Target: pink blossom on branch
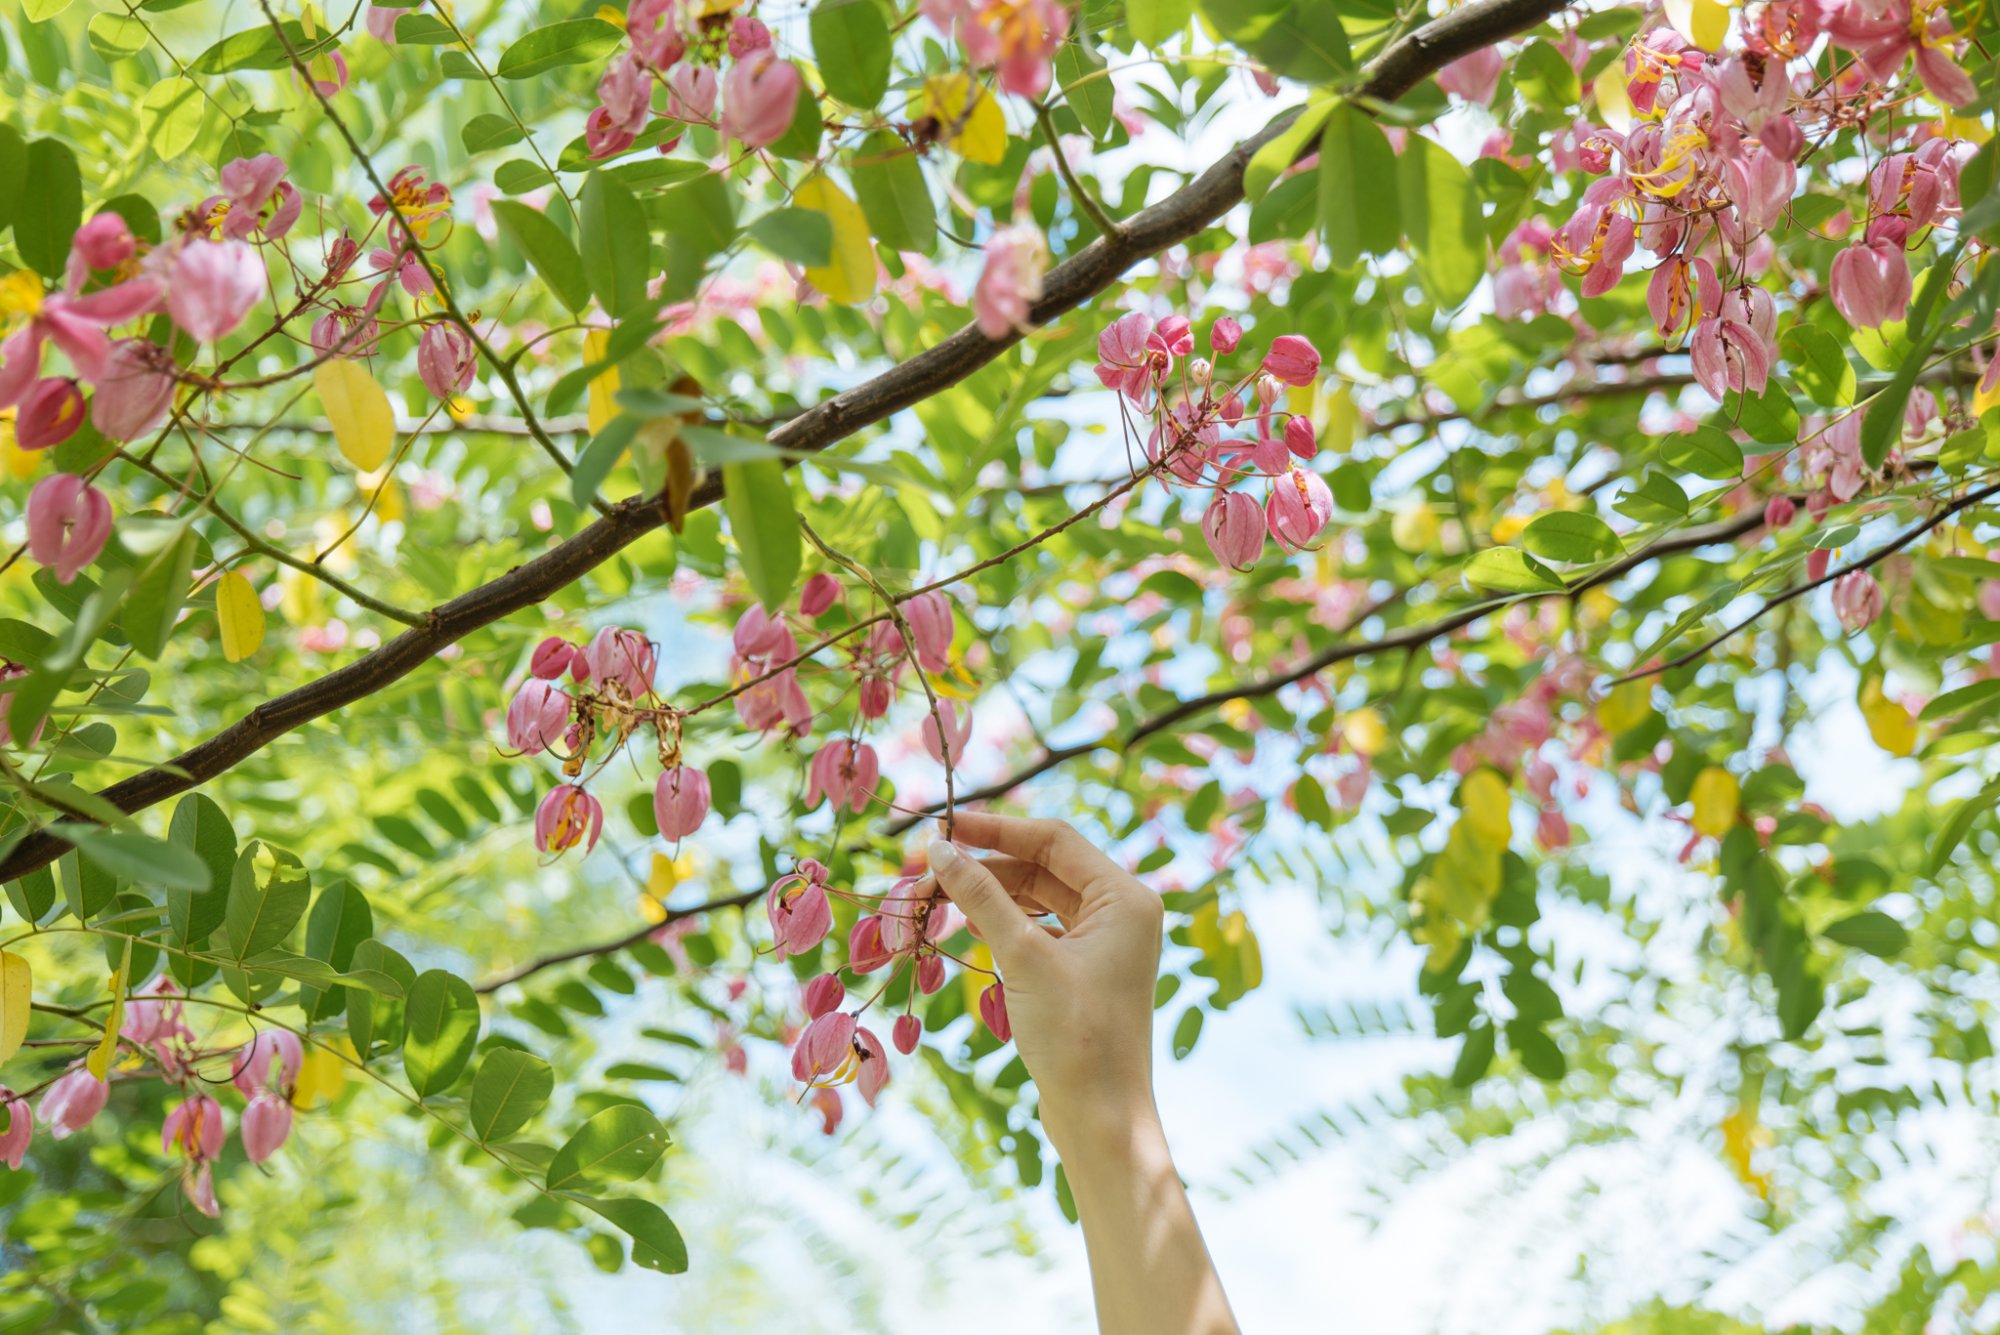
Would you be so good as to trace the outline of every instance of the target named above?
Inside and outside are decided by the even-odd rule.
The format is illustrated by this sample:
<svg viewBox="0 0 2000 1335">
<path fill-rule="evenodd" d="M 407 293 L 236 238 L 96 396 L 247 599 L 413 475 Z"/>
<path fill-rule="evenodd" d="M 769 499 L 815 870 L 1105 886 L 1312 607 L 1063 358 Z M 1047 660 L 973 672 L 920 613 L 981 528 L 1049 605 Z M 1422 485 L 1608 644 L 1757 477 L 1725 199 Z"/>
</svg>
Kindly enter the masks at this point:
<svg viewBox="0 0 2000 1335">
<path fill-rule="evenodd" d="M 1038 228 L 1027 224 L 1015 224 L 992 233 L 985 244 L 985 263 L 973 293 L 973 307 L 978 328 L 987 338 L 997 340 L 1024 331 L 1031 306 L 1042 296 L 1043 280 L 1051 259 L 1046 239 Z"/>
<path fill-rule="evenodd" d="M 100 554 L 112 529 L 112 512 L 108 498 L 78 475 L 63 473 L 44 478 L 31 492 L 27 507 L 28 551 L 34 560 L 53 569 L 58 582 L 67 585 Z"/>
<path fill-rule="evenodd" d="M 172 258 L 167 270 L 168 284 L 167 308 L 175 323 L 200 343 L 213 343 L 233 332 L 266 292 L 268 280 L 264 264 L 254 248 L 240 240 L 213 241 L 197 239 L 187 242 Z"/>
<path fill-rule="evenodd" d="M 694 833 L 704 821 L 710 809 L 711 797 L 710 781 L 703 770 L 683 765 L 679 765 L 662 773 L 655 783 L 654 810 L 661 836 L 670 841 L 678 841 Z"/>
<path fill-rule="evenodd" d="M 559 854 L 583 841 L 586 853 L 593 848 L 602 831 L 604 810 L 598 800 L 580 787 L 572 784 L 561 784 L 552 789 L 538 806 L 535 818 L 535 846 L 544 853 Z"/>
</svg>

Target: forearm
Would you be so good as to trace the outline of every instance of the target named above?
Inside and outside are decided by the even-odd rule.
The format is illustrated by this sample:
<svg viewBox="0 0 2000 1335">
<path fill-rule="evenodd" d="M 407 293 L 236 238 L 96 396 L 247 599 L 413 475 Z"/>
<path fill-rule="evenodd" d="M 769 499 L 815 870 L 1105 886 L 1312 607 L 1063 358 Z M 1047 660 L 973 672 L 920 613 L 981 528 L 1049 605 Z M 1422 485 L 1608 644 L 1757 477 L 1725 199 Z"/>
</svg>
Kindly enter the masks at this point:
<svg viewBox="0 0 2000 1335">
<path fill-rule="evenodd" d="M 1059 1138 L 1058 1143 L 1086 1240 L 1102 1335 L 1231 1335 L 1238 1330 L 1172 1160 L 1159 1119 L 1149 1103 L 1141 1115 Z"/>
</svg>

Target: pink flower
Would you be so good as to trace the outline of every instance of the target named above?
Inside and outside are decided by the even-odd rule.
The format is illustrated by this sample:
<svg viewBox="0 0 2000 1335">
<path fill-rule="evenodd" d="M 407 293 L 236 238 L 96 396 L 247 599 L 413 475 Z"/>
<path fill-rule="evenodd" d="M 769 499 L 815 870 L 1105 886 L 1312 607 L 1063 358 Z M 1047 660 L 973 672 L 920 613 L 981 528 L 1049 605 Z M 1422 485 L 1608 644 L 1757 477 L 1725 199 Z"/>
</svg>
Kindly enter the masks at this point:
<svg viewBox="0 0 2000 1335">
<path fill-rule="evenodd" d="M 752 603 L 745 608 L 732 631 L 732 645 L 738 657 L 746 660 L 767 659 L 788 660 L 797 656 L 798 645 L 789 628 L 781 617 L 770 615 L 760 604 Z"/>
<path fill-rule="evenodd" d="M 407 11 L 401 8 L 370 5 L 366 18 L 366 28 L 371 35 L 388 45 L 396 45 L 395 28 L 397 20 Z"/>
<path fill-rule="evenodd" d="M 127 1006 L 120 1033 L 135 1044 L 156 1047 L 176 1038 L 193 1038 L 182 1020 L 184 1006 L 179 988 L 171 976 L 163 973 L 133 995 Z"/>
<path fill-rule="evenodd" d="M 618 125 L 611 111 L 600 105 L 590 113 L 585 124 L 585 139 L 588 155 L 592 159 L 603 159 L 622 153 L 636 142 L 637 134 Z"/>
<path fill-rule="evenodd" d="M 1191 323 L 1186 317 L 1176 314 L 1162 319 L 1155 330 L 1167 350 L 1174 357 L 1185 357 L 1193 351 L 1194 345 Z"/>
<path fill-rule="evenodd" d="M 1263 370 L 1286 384 L 1298 387 L 1310 385 L 1317 375 L 1321 364 L 1320 354 L 1307 339 L 1296 335 L 1282 335 L 1275 340 L 1262 365 Z"/>
<path fill-rule="evenodd" d="M 951 644 L 956 632 L 951 601 L 942 591 L 932 590 L 910 599 L 904 607 L 904 617 L 915 640 L 914 650 L 918 665 L 928 672 L 943 672 L 949 669 Z"/>
<path fill-rule="evenodd" d="M 1536 834 L 1537 843 L 1545 851 L 1554 852 L 1568 847 L 1572 841 L 1571 831 L 1567 821 L 1560 811 L 1553 808 L 1545 808 L 1538 815 Z"/>
<path fill-rule="evenodd" d="M 563 783 L 552 789 L 538 806 L 535 819 L 535 846 L 544 853 L 558 854 L 581 842 L 585 842 L 586 853 L 592 849 L 600 836 L 603 823 L 602 805 L 581 787 Z"/>
<path fill-rule="evenodd" d="M 156 343 L 137 338 L 119 340 L 111 345 L 90 405 L 91 422 L 110 441 L 131 441 L 152 431 L 164 420 L 170 408 L 176 383 L 170 353 Z"/>
<path fill-rule="evenodd" d="M 1718 314 L 1698 322 L 1690 355 L 1695 381 L 1719 401 L 1727 390 L 1745 394 L 1762 394 L 1767 384 L 1770 367 L 1775 357 L 1775 310 L 1770 293 L 1764 289 L 1738 287 L 1726 292 Z"/>
<path fill-rule="evenodd" d="M 600 686 L 617 682 L 630 702 L 638 700 L 650 692 L 657 663 L 655 647 L 638 631 L 608 627 L 599 631 L 584 652 L 590 670 L 590 679 Z"/>
<path fill-rule="evenodd" d="M 759 732 L 767 732 L 782 724 L 794 735 L 805 736 L 810 730 L 813 713 L 798 682 L 796 669 L 788 669 L 743 690 L 733 698 L 739 717 L 745 726 Z"/>
<path fill-rule="evenodd" d="M 509 746 L 523 754 L 538 754 L 561 740 L 568 729 L 572 708 L 571 698 L 548 680 L 532 677 L 517 691 L 507 711 L 506 724 Z"/>
<path fill-rule="evenodd" d="M 1469 103 L 1484 105 L 1492 100 L 1504 63 L 1498 47 L 1488 45 L 1445 65 L 1437 74 L 1437 81 L 1443 89 Z"/>
<path fill-rule="evenodd" d="M 103 1109 L 108 1099 L 108 1081 L 101 1080 L 79 1065 L 54 1082 L 43 1095 L 39 1111 L 42 1121 L 49 1127 L 53 1139 L 60 1141 L 85 1128 Z"/>
<path fill-rule="evenodd" d="M 956 766 L 962 761 L 966 745 L 972 732 L 973 718 L 969 710 L 965 713 L 962 723 L 955 702 L 948 699 L 942 699 L 937 702 L 935 717 L 926 717 L 921 724 L 922 743 L 927 753 L 938 763 Z M 939 723 L 943 724 L 943 739 L 939 733 Z"/>
<path fill-rule="evenodd" d="M 1068 29 L 1069 9 L 1058 0 L 1011 0 L 1007 3 L 988 4 L 970 0 L 922 0 L 920 11 L 943 32 L 955 34 L 974 68 L 997 68 L 1002 90 L 1031 98 L 1041 98 L 1051 82 L 1051 62 Z"/>
<path fill-rule="evenodd" d="M 162 1138 L 162 1151 L 170 1151 L 177 1145 L 188 1159 L 210 1163 L 219 1156 L 226 1137 L 222 1111 L 218 1103 L 209 1095 L 197 1094 L 186 1099 L 168 1114 L 163 1125 Z"/>
<path fill-rule="evenodd" d="M 914 1052 L 921 1038 L 923 1027 L 921 1019 L 913 1014 L 906 1014 L 897 1019 L 892 1028 L 892 1041 L 897 1050 L 904 1055 Z"/>
<path fill-rule="evenodd" d="M 978 328 L 990 340 L 999 340 L 1026 329 L 1031 306 L 1042 296 L 1043 278 L 1051 262 L 1047 242 L 1039 229 L 1029 225 L 1017 224 L 997 230 L 986 241 L 984 266 L 974 289 L 972 303 Z"/>
<path fill-rule="evenodd" d="M 817 1019 L 836 1010 L 845 999 L 845 988 L 835 974 L 823 974 L 817 976 L 805 985 L 802 991 L 802 1000 L 805 1011 L 811 1019 Z"/>
<path fill-rule="evenodd" d="M 1224 316 L 1215 320 L 1210 329 L 1210 345 L 1213 352 L 1220 357 L 1233 352 L 1239 344 L 1243 333 L 1240 323 L 1232 317 Z"/>
<path fill-rule="evenodd" d="M 943 984 L 945 975 L 944 960 L 939 955 L 925 955 L 919 961 L 917 967 L 917 981 L 919 989 L 925 995 L 935 994 Z M 941 916 L 934 911 L 934 917 Z"/>
<path fill-rule="evenodd" d="M 801 86 L 799 71 L 791 62 L 778 58 L 773 50 L 765 47 L 733 63 L 723 82 L 724 104 L 721 121 L 722 132 L 752 148 L 760 148 L 775 142 L 788 130 L 796 112 Z"/>
<path fill-rule="evenodd" d="M 853 1046 L 856 1018 L 853 1014 L 836 1010 L 815 1018 L 802 1032 L 793 1049 L 791 1068 L 795 1078 L 809 1085 L 845 1083 L 852 1076 Z"/>
<path fill-rule="evenodd" d="M 6 1127 L 0 1134 L 0 1160 L 13 1170 L 19 1170 L 32 1140 L 33 1120 L 27 1103 L 5 1086 L 0 1086 L 0 1117 L 6 1118 Z"/>
<path fill-rule="evenodd" d="M 1953 50 L 1959 35 L 1948 5 L 1938 0 L 1875 0 L 1868 2 L 1849 1 L 1845 4 L 1822 4 L 1821 19 L 1832 44 L 1856 52 L 1867 72 L 1877 80 L 1885 80 L 1900 70 L 1907 59 L 1914 55 L 1917 74 L 1936 101 L 1950 109 L 1976 100 L 1980 88 L 1956 61 Z"/>
<path fill-rule="evenodd" d="M 981 1021 L 1000 1043 L 1007 1043 L 1011 1038 L 1011 1026 L 1006 1007 L 1004 984 L 997 981 L 982 991 L 978 999 L 978 1010 Z"/>
<path fill-rule="evenodd" d="M 801 591 L 799 607 L 801 615 L 810 618 L 816 618 L 828 610 L 842 595 L 842 589 L 838 579 L 829 573 L 819 572 L 807 579 Z"/>
<path fill-rule="evenodd" d="M 850 968 L 858 974 L 870 973 L 888 963 L 892 957 L 883 939 L 883 920 L 881 915 L 870 915 L 859 919 L 851 931 L 848 944 Z"/>
<path fill-rule="evenodd" d="M 269 1089 L 272 1069 L 276 1065 L 279 1089 L 290 1092 L 303 1065 L 303 1048 L 298 1036 L 286 1030 L 271 1029 L 259 1032 L 245 1048 L 233 1077 L 236 1087 L 249 1099 Z"/>
<path fill-rule="evenodd" d="M 815 754 L 809 766 L 809 783 L 805 801 L 807 809 L 816 808 L 823 799 L 830 800 L 833 811 L 847 810 L 857 814 L 865 810 L 879 782 L 879 760 L 873 748 L 865 743 L 856 743 L 844 738 L 836 738 L 825 745 Z"/>
<path fill-rule="evenodd" d="M 1875 328 L 1904 318 L 1912 293 L 1912 281 L 1901 239 L 1885 236 L 1841 249 L 1832 262 L 1828 287 L 1835 307 L 1850 324 L 1859 328 Z"/>
<path fill-rule="evenodd" d="M 212 1162 L 201 1160 L 184 1166 L 182 1176 L 182 1186 L 184 1194 L 197 1211 L 210 1218 L 219 1217 L 219 1206 L 214 1193 Z"/>
<path fill-rule="evenodd" d="M 111 342 L 104 330 L 158 309 L 160 286 L 151 279 L 137 279 L 82 296 L 76 294 L 84 275 L 73 265 L 64 291 L 44 295 L 32 275 L 16 280 L 28 285 L 25 300 L 27 323 L 0 342 L 0 409 L 18 403 L 39 374 L 43 344 L 50 340 L 68 357 L 79 378 L 94 384 L 102 373 Z"/>
<path fill-rule="evenodd" d="M 1692 260 L 1677 257 L 1668 260 L 1655 269 L 1648 287 L 1647 302 L 1657 330 L 1663 338 L 1671 339 L 1691 322 L 1720 309 L 1722 291 L 1712 263 L 1704 258 Z"/>
<path fill-rule="evenodd" d="M 823 1135 L 832 1136 L 843 1120 L 844 1106 L 837 1090 L 829 1087 L 821 1087 L 813 1090 L 811 1100 L 814 1109 L 821 1117 Z"/>
<path fill-rule="evenodd" d="M 1301 460 L 1309 460 L 1317 454 L 1316 433 L 1310 420 L 1300 415 L 1292 415 L 1286 422 L 1284 430 L 1284 443 L 1290 454 Z"/>
<path fill-rule="evenodd" d="M 1796 514 L 1796 505 L 1788 496 L 1780 494 L 1770 498 L 1765 509 L 1765 525 L 1768 530 L 1776 531 L 1785 528 L 1791 523 Z"/>
<path fill-rule="evenodd" d="M 15 424 L 16 443 L 21 449 L 36 450 L 51 447 L 69 438 L 82 423 L 85 413 L 85 404 L 76 379 L 67 377 L 48 377 L 35 382 L 22 399 Z"/>
<path fill-rule="evenodd" d="M 573 661 L 583 657 L 582 651 L 559 636 L 549 636 L 539 643 L 531 655 L 530 670 L 532 677 L 552 682 L 571 669 Z M 588 668 L 586 659 L 584 667 L 587 680 Z"/>
<path fill-rule="evenodd" d="M 30 494 L 27 508 L 28 552 L 39 563 L 54 569 L 58 582 L 67 585 L 99 555 L 112 529 L 112 509 L 104 494 L 76 474 L 55 474 L 39 482 Z"/>
<path fill-rule="evenodd" d="M 653 87 L 651 75 L 635 55 L 628 54 L 625 58 L 612 62 L 597 86 L 598 97 L 609 122 L 625 133 L 634 135 L 643 128 L 650 116 L 650 103 Z"/>
<path fill-rule="evenodd" d="M 718 95 L 718 81 L 715 69 L 711 66 L 682 63 L 674 66 L 667 76 L 669 95 L 667 115 L 673 119 L 691 122 L 706 122 L 711 119 Z"/>
<path fill-rule="evenodd" d="M 1293 551 L 1305 549 L 1315 541 L 1331 518 L 1333 503 L 1329 489 L 1316 473 L 1293 466 L 1281 477 L 1274 480 L 1266 510 L 1267 525 L 1272 536 L 1283 547 Z"/>
<path fill-rule="evenodd" d="M 1122 393 L 1135 403 L 1143 403 L 1149 389 L 1166 375 L 1171 368 L 1172 357 L 1164 341 L 1155 333 L 1152 319 L 1142 312 L 1132 312 L 1120 318 L 1100 333 L 1098 344 L 1099 363 L 1094 370 L 1105 387 Z"/>
<path fill-rule="evenodd" d="M 755 51 L 771 47 L 773 39 L 769 29 L 760 21 L 752 17 L 737 17 L 731 25 L 728 40 L 728 49 L 732 58 L 740 60 Z"/>
<path fill-rule="evenodd" d="M 106 270 L 116 268 L 132 257 L 136 250 L 136 241 L 124 219 L 116 213 L 107 211 L 98 214 L 78 229 L 73 240 L 72 255 L 92 270 Z"/>
<path fill-rule="evenodd" d="M 1249 571 L 1261 554 L 1265 536 L 1265 523 L 1261 509 L 1253 498 L 1241 492 L 1225 491 L 1216 494 L 1203 516 L 1203 535 L 1219 564 L 1240 571 Z"/>
<path fill-rule="evenodd" d="M 417 362 L 420 380 L 432 394 L 442 400 L 447 400 L 469 387 L 473 379 L 477 358 L 476 346 L 470 336 L 455 324 L 440 319 L 427 325 L 420 336 Z"/>
<path fill-rule="evenodd" d="M 936 897 L 927 882 L 915 877 L 904 877 L 895 882 L 881 906 L 881 938 L 884 948 L 893 956 L 917 953 L 921 945 L 942 940 L 951 930 L 947 902 Z"/>
<path fill-rule="evenodd" d="M 1884 601 L 1882 587 L 1868 570 L 1856 570 L 1841 576 L 1833 582 L 1831 598 L 1836 615 L 1842 625 L 1850 632 L 1866 628 L 1881 614 Z"/>
<path fill-rule="evenodd" d="M 197 239 L 187 242 L 172 259 L 169 269 L 167 308 L 174 321 L 199 342 L 212 343 L 236 329 L 267 290 L 267 275 L 262 261 L 253 247 L 240 240 L 212 241 Z"/>
<path fill-rule="evenodd" d="M 866 1028 L 857 1028 L 852 1044 L 858 1065 L 856 1076 L 857 1088 L 866 1103 L 873 1107 L 882 1088 L 888 1083 L 890 1072 L 884 1049 L 874 1034 Z"/>
<path fill-rule="evenodd" d="M 267 153 L 251 158 L 238 158 L 225 165 L 220 172 L 220 182 L 228 199 L 229 208 L 221 229 L 225 238 L 240 239 L 259 229 L 260 223 L 265 237 L 275 239 L 284 235 L 299 216 L 303 203 L 296 191 L 285 182 L 286 163 L 275 155 Z M 272 210 L 269 218 L 264 216 L 267 205 Z"/>
<path fill-rule="evenodd" d="M 677 841 L 692 834 L 702 824 L 710 810 L 711 798 L 710 781 L 703 770 L 682 765 L 663 772 L 655 783 L 654 810 L 662 838 Z"/>
<path fill-rule="evenodd" d="M 798 866 L 798 870 L 775 881 L 766 896 L 766 910 L 773 934 L 775 955 L 780 959 L 817 949 L 832 928 L 832 916 L 825 889 L 827 869 L 814 859 L 803 859 Z"/>
<path fill-rule="evenodd" d="M 1610 202 L 1592 201 L 1593 189 L 1585 194 L 1585 204 L 1551 237 L 1551 255 L 1558 267 L 1569 273 L 1582 276 L 1581 291 L 1585 297 L 1599 297 L 1610 291 L 1622 278 L 1625 263 L 1636 247 L 1637 226 Z"/>
<path fill-rule="evenodd" d="M 293 1115 L 291 1104 L 287 1100 L 268 1091 L 260 1091 L 249 1103 L 242 1114 L 240 1132 L 246 1155 L 252 1163 L 262 1164 L 283 1145 L 291 1131 Z"/>
</svg>

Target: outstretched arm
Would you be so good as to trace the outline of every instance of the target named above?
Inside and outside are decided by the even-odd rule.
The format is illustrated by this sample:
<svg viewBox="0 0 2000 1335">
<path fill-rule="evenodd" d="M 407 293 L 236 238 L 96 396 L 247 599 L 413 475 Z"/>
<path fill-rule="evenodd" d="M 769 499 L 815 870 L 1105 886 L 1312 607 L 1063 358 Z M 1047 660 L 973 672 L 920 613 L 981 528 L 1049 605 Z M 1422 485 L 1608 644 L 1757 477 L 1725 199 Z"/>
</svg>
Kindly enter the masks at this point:
<svg viewBox="0 0 2000 1335">
<path fill-rule="evenodd" d="M 1171 1158 L 1153 1096 L 1151 1027 L 1163 914 L 1158 897 L 1064 822 L 960 813 L 954 830 L 962 843 L 996 851 L 983 861 L 942 840 L 931 845 L 929 862 L 942 888 L 989 946 L 1001 976 L 1014 1040 L 1040 1093 L 1042 1120 L 1066 1170 L 1084 1230 L 1101 1330 L 1109 1335 L 1217 1335 L 1238 1330 Z M 1060 927 L 1034 920 L 1052 913 Z"/>
</svg>

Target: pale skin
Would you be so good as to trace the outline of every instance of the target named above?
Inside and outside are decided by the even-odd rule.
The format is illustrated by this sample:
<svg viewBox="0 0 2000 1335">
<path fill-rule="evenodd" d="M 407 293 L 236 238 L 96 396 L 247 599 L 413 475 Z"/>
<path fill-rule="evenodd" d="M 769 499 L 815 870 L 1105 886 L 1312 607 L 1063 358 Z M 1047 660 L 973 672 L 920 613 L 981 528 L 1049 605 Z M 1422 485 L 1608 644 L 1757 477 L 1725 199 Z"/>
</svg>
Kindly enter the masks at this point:
<svg viewBox="0 0 2000 1335">
<path fill-rule="evenodd" d="M 1065 1167 L 1085 1235 L 1100 1330 L 1107 1335 L 1225 1335 L 1239 1331 L 1170 1155 L 1151 1086 L 1153 997 L 1161 948 L 1163 911 L 1158 897 L 1066 823 L 960 813 L 952 830 L 958 845 L 993 850 L 982 859 L 940 839 L 930 847 L 930 864 L 939 884 L 989 946 L 1003 982 L 1014 1041 L 1039 1091 L 1042 1122 Z"/>
</svg>

